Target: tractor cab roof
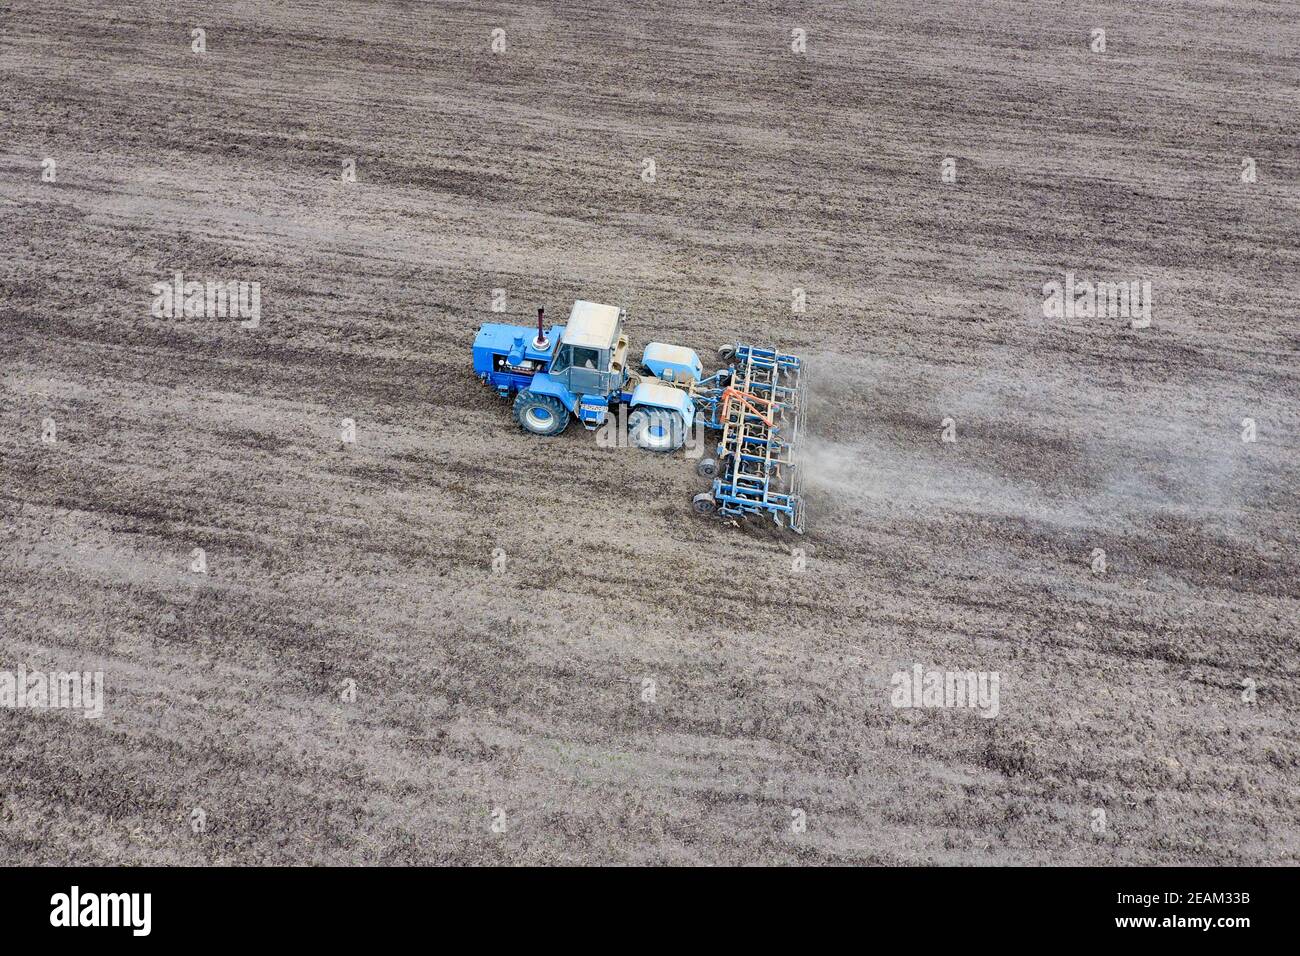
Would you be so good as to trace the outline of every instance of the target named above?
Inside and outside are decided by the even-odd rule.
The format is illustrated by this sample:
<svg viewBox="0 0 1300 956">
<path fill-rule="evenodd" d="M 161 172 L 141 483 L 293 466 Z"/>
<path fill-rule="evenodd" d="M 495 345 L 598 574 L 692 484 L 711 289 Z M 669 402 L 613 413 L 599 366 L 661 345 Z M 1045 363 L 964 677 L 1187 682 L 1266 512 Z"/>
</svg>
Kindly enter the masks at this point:
<svg viewBox="0 0 1300 956">
<path fill-rule="evenodd" d="M 573 306 L 562 338 L 563 344 L 596 349 L 608 349 L 613 347 L 617 339 L 622 312 L 618 307 L 581 300 L 577 300 Z"/>
</svg>

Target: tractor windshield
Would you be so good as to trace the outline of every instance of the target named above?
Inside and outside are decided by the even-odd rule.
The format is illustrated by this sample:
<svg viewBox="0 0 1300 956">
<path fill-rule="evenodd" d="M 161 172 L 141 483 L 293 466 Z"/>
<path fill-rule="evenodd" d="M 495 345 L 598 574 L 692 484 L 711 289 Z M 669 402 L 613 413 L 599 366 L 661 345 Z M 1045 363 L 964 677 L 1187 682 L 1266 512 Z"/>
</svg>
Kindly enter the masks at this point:
<svg viewBox="0 0 1300 956">
<path fill-rule="evenodd" d="M 551 369 L 552 373 L 557 373 L 573 368 L 600 371 L 599 361 L 600 354 L 598 349 L 575 346 L 563 346 L 558 350 L 556 359 Z"/>
</svg>

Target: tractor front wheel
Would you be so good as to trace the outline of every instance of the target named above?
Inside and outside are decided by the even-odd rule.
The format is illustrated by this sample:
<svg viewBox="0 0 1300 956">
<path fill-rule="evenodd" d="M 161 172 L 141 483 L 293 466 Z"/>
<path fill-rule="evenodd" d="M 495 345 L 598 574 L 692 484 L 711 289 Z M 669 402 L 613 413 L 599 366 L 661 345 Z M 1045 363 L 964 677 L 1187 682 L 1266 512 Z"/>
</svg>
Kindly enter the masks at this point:
<svg viewBox="0 0 1300 956">
<path fill-rule="evenodd" d="M 685 425 L 682 416 L 677 412 L 660 408 L 639 407 L 633 410 L 628 418 L 628 432 L 631 442 L 640 448 L 657 452 L 670 452 L 681 448 L 685 441 Z"/>
<path fill-rule="evenodd" d="M 569 420 L 569 412 L 557 398 L 529 391 L 521 391 L 516 398 L 513 408 L 515 418 L 524 430 L 536 435 L 549 436 L 557 435 L 567 427 Z"/>
</svg>

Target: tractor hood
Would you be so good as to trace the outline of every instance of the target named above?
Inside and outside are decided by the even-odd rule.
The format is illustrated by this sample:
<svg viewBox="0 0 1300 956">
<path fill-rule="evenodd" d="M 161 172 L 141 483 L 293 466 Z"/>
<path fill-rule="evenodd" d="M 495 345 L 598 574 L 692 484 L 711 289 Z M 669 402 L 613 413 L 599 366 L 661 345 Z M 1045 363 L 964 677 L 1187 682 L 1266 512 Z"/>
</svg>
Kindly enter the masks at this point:
<svg viewBox="0 0 1300 956">
<path fill-rule="evenodd" d="M 553 326 L 549 331 L 547 348 L 538 350 L 533 343 L 537 329 L 497 323 L 485 323 L 481 327 L 474 341 L 473 354 L 475 372 L 481 376 L 490 373 L 503 364 L 506 368 L 519 369 L 534 363 L 537 368 L 548 368 L 556 347 L 565 330 L 563 326 Z"/>
</svg>

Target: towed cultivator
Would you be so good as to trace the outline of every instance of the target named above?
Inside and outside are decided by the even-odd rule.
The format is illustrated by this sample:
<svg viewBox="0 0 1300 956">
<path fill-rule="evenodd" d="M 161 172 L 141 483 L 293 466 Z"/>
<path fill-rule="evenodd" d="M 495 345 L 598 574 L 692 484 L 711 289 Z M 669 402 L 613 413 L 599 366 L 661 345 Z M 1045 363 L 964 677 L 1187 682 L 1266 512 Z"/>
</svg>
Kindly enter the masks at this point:
<svg viewBox="0 0 1300 956">
<path fill-rule="evenodd" d="M 804 506 L 801 493 L 802 473 L 795 462 L 805 417 L 803 365 L 800 358 L 746 345 L 721 349 L 722 358 L 732 363 L 692 391 L 705 411 L 704 424 L 721 432 L 716 461 L 705 459 L 696 466 L 702 475 L 714 478 L 712 491 L 696 496 L 692 503 L 698 512 L 738 516 L 770 512 L 778 525 L 785 524 L 800 534 L 804 529 Z"/>
<path fill-rule="evenodd" d="M 696 471 L 712 480 L 712 489 L 693 498 L 695 512 L 740 518 L 768 514 L 776 524 L 803 533 L 802 473 L 797 463 L 798 444 L 804 429 L 806 375 L 800 358 L 739 343 L 719 350 L 725 366 L 706 378 L 696 352 L 682 347 L 651 342 L 643 351 L 640 374 L 627 369 L 628 338 L 623 331 L 624 311 L 611 306 L 578 300 L 566 325 L 544 330 L 544 310 L 538 309 L 538 330 L 492 323 L 481 326 L 473 348 L 475 373 L 504 397 L 514 394 L 514 414 L 522 429 L 538 435 L 559 435 L 574 416 L 590 431 L 603 427 L 615 409 L 614 421 L 626 422 L 629 442 L 645 449 L 668 453 L 684 446 L 693 427 L 717 430 L 716 457 L 700 460 Z"/>
</svg>

